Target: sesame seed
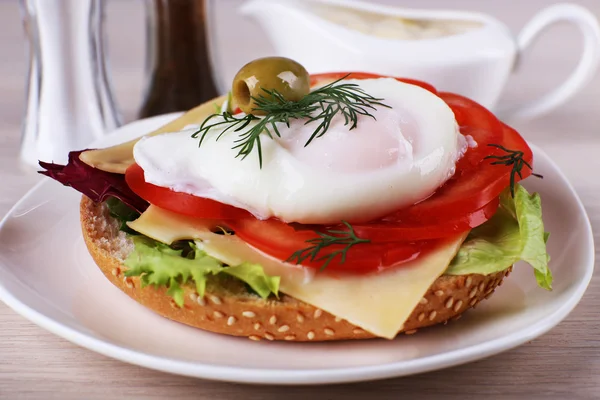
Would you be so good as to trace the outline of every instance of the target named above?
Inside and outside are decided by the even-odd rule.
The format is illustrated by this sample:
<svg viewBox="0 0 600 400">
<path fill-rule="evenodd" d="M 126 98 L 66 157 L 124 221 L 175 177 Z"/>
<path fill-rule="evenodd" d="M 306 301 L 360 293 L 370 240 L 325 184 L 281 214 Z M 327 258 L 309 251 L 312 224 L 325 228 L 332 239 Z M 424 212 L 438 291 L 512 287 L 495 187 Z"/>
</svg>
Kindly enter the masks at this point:
<svg viewBox="0 0 600 400">
<path fill-rule="evenodd" d="M 419 301 L 420 304 L 424 305 L 428 303 L 428 302 L 427 298 L 423 297 L 419 300 Z"/>
<path fill-rule="evenodd" d="M 425 313 L 420 313 L 417 318 L 419 322 L 423 321 L 425 317 Z"/>
<path fill-rule="evenodd" d="M 251 340 L 255 341 L 259 341 L 262 339 L 258 336 L 254 335 L 250 335 L 248 338 Z"/>
<path fill-rule="evenodd" d="M 497 283 L 497 286 L 501 286 L 503 283 L 504 282 L 502 278 L 500 278 Z"/>
<path fill-rule="evenodd" d="M 297 321 L 297 322 L 302 323 L 303 323 L 305 319 L 302 313 L 298 313 L 296 317 Z"/>
<path fill-rule="evenodd" d="M 472 277 L 470 276 L 468 276 L 465 281 L 465 285 L 468 289 L 472 284 Z"/>
<path fill-rule="evenodd" d="M 453 310 L 456 312 L 457 312 L 461 309 L 463 305 L 463 301 L 461 300 L 459 300 L 454 306 Z"/>
<path fill-rule="evenodd" d="M 454 303 L 454 300 L 451 296 L 445 303 L 445 307 L 449 309 L 452 308 L 452 307 Z"/>
<path fill-rule="evenodd" d="M 210 295 L 209 298 L 214 304 L 218 305 L 222 304 L 222 303 L 221 299 L 217 296 L 213 295 Z"/>
<path fill-rule="evenodd" d="M 215 318 L 223 318 L 225 316 L 222 312 L 218 311 L 214 311 L 213 314 Z"/>
<path fill-rule="evenodd" d="M 197 303 L 201 306 L 205 306 L 206 304 L 204 297 L 202 297 L 198 296 Z"/>
<path fill-rule="evenodd" d="M 113 268 L 111 272 L 113 276 L 119 276 L 120 274 L 120 269 L 118 268 Z"/>
<path fill-rule="evenodd" d="M 193 292 L 191 292 L 189 296 L 190 299 L 194 302 L 196 302 L 198 298 L 197 294 Z"/>
<path fill-rule="evenodd" d="M 437 313 L 435 310 L 433 311 L 429 314 L 429 320 L 432 321 L 434 320 L 437 315 Z"/>
<path fill-rule="evenodd" d="M 445 293 L 441 290 L 437 290 L 434 294 L 439 297 L 443 296 L 444 294 Z"/>
<path fill-rule="evenodd" d="M 278 332 L 286 332 L 291 328 L 287 325 L 283 325 L 278 328 Z"/>
<path fill-rule="evenodd" d="M 411 335 L 416 333 L 417 331 L 417 329 L 413 329 L 415 330 L 409 330 L 404 333 L 407 335 Z"/>
<path fill-rule="evenodd" d="M 484 298 L 487 299 L 493 294 L 495 290 L 493 289 L 489 291 L 488 291 L 485 296 Z"/>
<path fill-rule="evenodd" d="M 234 316 L 230 316 L 227 321 L 227 325 L 230 326 L 232 326 L 236 321 L 237 323 L 237 319 Z"/>
<path fill-rule="evenodd" d="M 360 335 L 358 334 L 363 334 L 364 332 L 365 331 L 359 328 L 355 328 L 354 330 L 353 328 L 353 334 Z"/>
<path fill-rule="evenodd" d="M 322 310 L 321 309 L 317 309 L 314 311 L 314 315 L 313 315 L 315 319 L 319 318 L 322 314 Z"/>
<path fill-rule="evenodd" d="M 242 316 L 246 317 L 247 318 L 253 318 L 257 315 L 253 312 L 251 311 L 244 311 L 243 313 L 242 311 Z"/>
<path fill-rule="evenodd" d="M 315 337 L 315 333 L 313 331 L 309 331 L 307 334 L 307 338 L 310 340 L 313 340 Z"/>
<path fill-rule="evenodd" d="M 272 325 L 276 324 L 277 320 L 277 317 L 274 315 L 270 317 L 269 322 Z"/>
<path fill-rule="evenodd" d="M 341 322 L 342 320 L 343 319 L 339 317 L 335 317 L 334 321 L 337 323 Z"/>
<path fill-rule="evenodd" d="M 268 340 L 272 341 L 274 340 L 274 336 L 267 332 L 266 334 L 265 332 L 265 338 Z"/>
<path fill-rule="evenodd" d="M 283 338 L 287 341 L 292 341 L 296 339 L 296 336 L 294 335 L 289 335 L 287 336 L 286 336 Z"/>
<path fill-rule="evenodd" d="M 333 336 L 335 332 L 333 332 L 335 331 L 329 328 L 325 328 L 324 331 L 325 334 L 329 336 Z"/>
<path fill-rule="evenodd" d="M 473 298 L 469 303 L 470 306 L 473 307 L 477 304 L 478 299 L 477 298 Z"/>
<path fill-rule="evenodd" d="M 478 287 L 479 292 L 483 292 L 485 287 L 485 286 L 484 282 L 481 282 Z"/>
<path fill-rule="evenodd" d="M 458 315 L 450 319 L 453 321 L 456 321 L 460 319 L 462 316 L 461 314 Z"/>
<path fill-rule="evenodd" d="M 262 327 L 260 323 L 255 323 L 253 327 L 254 327 L 255 330 L 260 330 Z"/>
<path fill-rule="evenodd" d="M 469 293 L 468 297 L 471 298 L 475 297 L 476 293 L 477 293 L 477 289 L 476 287 L 472 289 Z"/>
</svg>

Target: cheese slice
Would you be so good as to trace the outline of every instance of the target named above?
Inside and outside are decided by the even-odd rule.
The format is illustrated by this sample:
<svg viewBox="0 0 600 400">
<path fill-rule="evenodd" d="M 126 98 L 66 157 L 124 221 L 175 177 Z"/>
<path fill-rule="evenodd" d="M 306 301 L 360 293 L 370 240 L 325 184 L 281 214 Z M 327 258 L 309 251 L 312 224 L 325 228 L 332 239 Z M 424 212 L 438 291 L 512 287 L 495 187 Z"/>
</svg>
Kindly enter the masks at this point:
<svg viewBox="0 0 600 400">
<path fill-rule="evenodd" d="M 194 239 L 200 241 L 203 249 L 206 253 L 229 265 L 236 265 L 245 261 L 261 264 L 267 274 L 281 277 L 280 290 L 284 293 L 328 312 L 378 336 L 390 339 L 394 338 L 433 282 L 444 272 L 466 237 L 466 233 L 452 238 L 435 250 L 419 258 L 400 267 L 381 272 L 364 275 L 343 275 L 321 272 L 315 274 L 315 269 L 307 268 L 279 261 L 255 249 L 234 235 L 220 235 L 212 232 L 217 225 L 216 221 L 192 218 L 173 213 L 151 205 L 137 220 L 129 223 L 131 228 L 149 237 L 168 244 L 180 239 Z"/>
<path fill-rule="evenodd" d="M 79 159 L 88 165 L 106 172 L 124 174 L 128 167 L 135 163 L 133 155 L 133 149 L 139 138 L 107 148 L 86 151 L 80 154 Z M 180 131 L 189 125 L 201 124 L 207 117 L 215 112 L 215 107 L 221 107 L 227 96 L 221 96 L 212 100 L 206 102 L 190 110 L 181 116 L 170 122 L 151 132 L 146 134 L 146 136 L 153 136 L 165 133 Z"/>
</svg>

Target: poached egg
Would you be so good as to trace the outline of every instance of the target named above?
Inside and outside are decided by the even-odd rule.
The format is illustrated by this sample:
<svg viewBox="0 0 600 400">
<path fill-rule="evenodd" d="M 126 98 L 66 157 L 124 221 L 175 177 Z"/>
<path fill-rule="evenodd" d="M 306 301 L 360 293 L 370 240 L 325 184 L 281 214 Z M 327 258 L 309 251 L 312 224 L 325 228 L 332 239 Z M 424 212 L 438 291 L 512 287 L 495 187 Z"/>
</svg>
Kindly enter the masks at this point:
<svg viewBox="0 0 600 400">
<path fill-rule="evenodd" d="M 146 182 L 245 209 L 260 219 L 275 217 L 289 223 L 321 224 L 336 223 L 342 220 L 350 222 L 364 222 L 376 219 L 425 199 L 454 174 L 456 161 L 465 153 L 467 142 L 460 133 L 453 113 L 449 106 L 436 95 L 418 86 L 401 82 L 391 78 L 344 81 L 359 85 L 365 92 L 382 100 L 389 108 L 376 105 L 370 116 L 359 115 L 356 128 L 349 130 L 342 115 L 336 116 L 323 136 L 304 146 L 319 122 L 305 124 L 306 120 L 290 120 L 290 126 L 277 126 L 282 137 L 261 135 L 262 153 L 262 169 L 259 163 L 257 148 L 243 160 L 233 148 L 238 137 L 257 123 L 252 123 L 240 132 L 229 131 L 216 140 L 222 129 L 211 128 L 200 147 L 192 135 L 197 128 L 141 139 L 134 147 L 134 160 L 144 170 Z"/>
</svg>

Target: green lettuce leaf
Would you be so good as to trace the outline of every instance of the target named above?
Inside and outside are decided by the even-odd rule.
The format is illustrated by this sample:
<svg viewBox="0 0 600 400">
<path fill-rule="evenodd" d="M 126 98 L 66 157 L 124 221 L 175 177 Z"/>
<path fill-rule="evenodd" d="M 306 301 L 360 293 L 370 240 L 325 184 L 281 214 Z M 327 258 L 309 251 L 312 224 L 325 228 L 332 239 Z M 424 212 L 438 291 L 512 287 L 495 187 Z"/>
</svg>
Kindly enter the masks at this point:
<svg viewBox="0 0 600 400">
<path fill-rule="evenodd" d="M 246 283 L 259 295 L 264 298 L 268 297 L 271 292 L 277 295 L 280 281 L 280 276 L 274 276 L 272 277 L 265 274 L 263 268 L 259 264 L 243 263 L 237 266 L 232 266 L 224 269 L 223 272 L 240 280 Z"/>
<path fill-rule="evenodd" d="M 510 191 L 506 190 L 500 195 L 500 207 L 494 216 L 487 222 L 472 230 L 445 272 L 448 275 L 463 275 L 473 273 L 487 275 L 504 270 L 519 261 L 525 261 L 533 267 L 538 285 L 548 290 L 552 288 L 552 274 L 548 267 L 549 257 L 546 248 L 546 244 L 549 234 L 545 232 L 542 219 L 541 203 L 539 195 L 535 193 L 530 195 L 522 186 L 516 185 L 514 198 L 510 195 Z"/>
<path fill-rule="evenodd" d="M 168 288 L 167 294 L 173 298 L 178 306 L 184 306 L 184 290 L 181 286 L 189 283 L 194 285 L 199 296 L 204 296 L 208 276 L 224 273 L 234 277 L 248 284 L 260 297 L 267 298 L 271 293 L 278 294 L 279 284 L 279 277 L 272 277 L 265 274 L 261 266 L 247 263 L 232 267 L 224 266 L 221 262 L 198 249 L 193 242 L 186 242 L 170 246 L 141 235 L 131 237 L 136 247 L 123 263 L 127 268 L 125 276 L 139 276 L 143 287 L 150 285 L 156 287 L 164 286 Z"/>
<path fill-rule="evenodd" d="M 120 222 L 120 230 L 133 235 L 136 235 L 137 233 L 127 226 L 127 222 L 137 219 L 141 214 L 135 210 L 127 205 L 116 197 L 109 197 L 105 202 L 109 211 L 109 214 Z"/>
</svg>

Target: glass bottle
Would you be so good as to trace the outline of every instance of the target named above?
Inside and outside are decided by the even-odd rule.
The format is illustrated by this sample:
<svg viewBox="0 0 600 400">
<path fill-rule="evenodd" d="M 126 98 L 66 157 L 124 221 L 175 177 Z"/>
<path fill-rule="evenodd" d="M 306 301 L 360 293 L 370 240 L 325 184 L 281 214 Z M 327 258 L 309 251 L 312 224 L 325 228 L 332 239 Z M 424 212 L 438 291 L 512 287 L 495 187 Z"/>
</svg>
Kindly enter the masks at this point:
<svg viewBox="0 0 600 400">
<path fill-rule="evenodd" d="M 147 26 L 147 56 L 146 63 L 147 83 L 143 103 L 139 112 L 141 118 L 172 112 L 188 110 L 201 103 L 217 96 L 210 65 L 206 33 L 206 5 L 204 0 L 146 0 Z"/>
</svg>

